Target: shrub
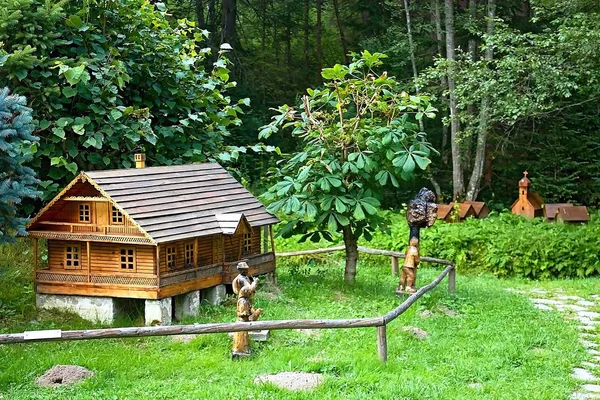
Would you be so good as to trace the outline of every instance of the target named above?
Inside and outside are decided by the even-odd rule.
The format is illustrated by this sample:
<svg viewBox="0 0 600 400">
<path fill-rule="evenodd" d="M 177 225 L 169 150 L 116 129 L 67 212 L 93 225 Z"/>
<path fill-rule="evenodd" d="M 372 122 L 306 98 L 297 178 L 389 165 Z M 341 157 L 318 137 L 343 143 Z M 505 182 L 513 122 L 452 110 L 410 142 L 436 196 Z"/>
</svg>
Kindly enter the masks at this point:
<svg viewBox="0 0 600 400">
<path fill-rule="evenodd" d="M 585 225 L 562 225 L 545 222 L 541 219 L 530 220 L 507 213 L 495 214 L 484 220 L 470 219 L 460 224 L 450 224 L 439 221 L 432 227 L 421 231 L 421 254 L 423 255 L 453 260 L 461 272 L 479 272 L 488 271 L 499 277 L 515 276 L 538 279 L 577 277 L 585 277 L 600 274 L 600 223 L 593 221 Z M 392 217 L 393 222 L 391 235 L 377 234 L 370 245 L 374 247 L 404 251 L 408 238 L 408 230 L 403 213 L 398 213 Z"/>
</svg>

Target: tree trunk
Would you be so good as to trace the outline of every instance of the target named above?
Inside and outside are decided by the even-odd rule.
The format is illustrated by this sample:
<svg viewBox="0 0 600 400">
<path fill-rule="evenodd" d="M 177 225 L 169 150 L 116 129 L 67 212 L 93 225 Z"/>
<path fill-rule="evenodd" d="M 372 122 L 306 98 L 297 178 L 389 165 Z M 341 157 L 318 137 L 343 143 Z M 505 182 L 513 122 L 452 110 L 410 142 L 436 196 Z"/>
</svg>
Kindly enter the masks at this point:
<svg viewBox="0 0 600 400">
<path fill-rule="evenodd" d="M 469 170 L 472 165 L 473 159 L 473 135 L 471 134 L 463 137 L 463 149 L 465 149 L 463 164 L 463 170 Z M 475 34 L 469 31 L 468 52 L 472 60 L 475 61 L 477 57 L 477 43 Z M 477 0 L 469 0 L 469 23 L 473 28 L 477 23 Z M 467 107 L 467 113 L 470 115 L 475 116 L 477 112 L 475 104 L 469 104 Z"/>
<path fill-rule="evenodd" d="M 206 23 L 204 13 L 204 7 L 203 0 L 195 0 L 195 11 L 196 15 L 197 25 L 200 29 L 206 29 Z"/>
<path fill-rule="evenodd" d="M 443 32 L 441 26 L 441 16 L 439 4 L 439 0 L 432 0 L 432 8 L 434 12 L 433 15 L 435 25 L 436 33 L 436 38 L 437 50 L 439 57 L 444 56 L 442 43 L 444 42 L 444 37 Z M 442 163 L 446 165 L 448 161 L 448 158 L 446 154 L 446 150 L 448 138 L 448 126 L 445 124 L 443 124 L 442 129 L 442 138 L 441 143 L 440 156 Z M 443 75 L 440 79 L 441 86 L 442 92 L 446 90 L 447 86 L 447 78 Z M 446 117 L 446 111 L 444 111 L 444 117 Z M 445 96 L 441 97 L 445 99 Z"/>
<path fill-rule="evenodd" d="M 262 17 L 261 26 L 261 49 L 264 55 L 264 53 L 266 49 L 266 41 L 267 21 L 267 16 L 266 18 L 267 13 L 267 9 L 266 0 L 261 0 L 261 19 Z"/>
<path fill-rule="evenodd" d="M 487 137 L 490 129 L 489 122 L 489 97 L 485 96 L 482 100 L 480 110 L 478 135 L 475 160 L 472 173 L 469 182 L 466 198 L 469 200 L 474 201 L 477 197 L 481 188 L 481 179 L 483 175 L 484 167 L 486 160 Z M 487 9 L 487 35 L 491 37 L 494 33 L 494 22 L 496 5 L 495 0 L 488 0 Z M 493 48 L 490 44 L 485 51 L 485 61 L 490 62 L 493 58 Z"/>
<path fill-rule="evenodd" d="M 474 61 L 477 54 L 477 46 L 476 37 L 473 33 L 469 33 L 468 51 Z M 477 12 L 476 14 L 477 8 L 477 0 L 469 0 L 469 18 L 471 26 L 476 24 Z"/>
<path fill-rule="evenodd" d="M 414 44 L 412 35 L 410 13 L 408 0 L 404 0 L 404 5 L 406 18 L 408 39 L 409 41 L 409 46 L 411 62 L 412 66 L 414 83 L 415 87 L 416 94 L 419 95 L 418 78 L 418 73 L 416 65 L 416 61 Z M 418 120 L 420 131 L 424 131 L 423 119 Z"/>
<path fill-rule="evenodd" d="M 315 29 L 316 53 L 316 57 L 317 81 L 321 82 L 322 78 L 321 75 L 321 71 L 323 67 L 322 46 L 322 10 L 323 0 L 316 0 L 316 16 L 317 14 Z"/>
<path fill-rule="evenodd" d="M 237 0 L 222 0 L 222 24 L 221 39 L 221 43 L 229 43 L 234 49 L 237 43 L 236 26 Z"/>
<path fill-rule="evenodd" d="M 292 59 L 291 47 L 292 33 L 292 20 L 291 15 L 288 7 L 285 35 L 285 52 L 286 66 L 291 69 Z"/>
<path fill-rule="evenodd" d="M 209 31 L 209 47 L 213 48 L 217 47 L 216 38 L 217 37 L 216 33 L 216 29 L 217 25 L 216 23 L 215 0 L 208 0 L 208 15 L 207 28 Z"/>
<path fill-rule="evenodd" d="M 310 0 L 305 0 L 304 3 L 304 59 L 305 67 L 307 72 L 309 71 L 310 65 L 309 51 L 310 51 L 309 37 L 310 33 L 309 32 L 310 28 L 309 24 Z"/>
<path fill-rule="evenodd" d="M 344 63 L 347 64 L 349 63 L 348 54 L 348 47 L 343 28 L 342 21 L 340 17 L 339 4 L 338 0 L 333 0 L 333 4 L 335 15 L 336 21 L 338 26 L 340 38 L 343 54 Z"/>
<path fill-rule="evenodd" d="M 446 57 L 449 62 L 448 75 L 449 106 L 451 123 L 451 142 L 453 175 L 453 200 L 461 200 L 464 196 L 464 185 L 461 152 L 459 141 L 460 124 L 457 113 L 457 103 L 455 89 L 455 71 L 456 67 L 455 62 L 454 25 L 454 7 L 453 0 L 445 0 L 445 14 L 446 36 Z"/>
<path fill-rule="evenodd" d="M 346 255 L 345 270 L 344 277 L 345 281 L 350 283 L 354 282 L 356 275 L 358 255 L 358 246 L 357 241 L 352 230 L 351 226 L 343 226 L 343 236 L 345 247 Z"/>
</svg>

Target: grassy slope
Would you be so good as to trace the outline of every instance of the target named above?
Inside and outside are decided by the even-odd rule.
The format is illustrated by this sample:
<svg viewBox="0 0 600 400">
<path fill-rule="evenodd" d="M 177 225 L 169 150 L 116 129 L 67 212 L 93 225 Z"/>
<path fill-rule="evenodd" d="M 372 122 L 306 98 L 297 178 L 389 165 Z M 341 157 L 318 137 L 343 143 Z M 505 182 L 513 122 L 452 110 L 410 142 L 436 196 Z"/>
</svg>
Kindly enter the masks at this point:
<svg viewBox="0 0 600 400">
<path fill-rule="evenodd" d="M 222 398 L 249 399 L 286 398 L 419 399 L 566 399 L 576 384 L 569 376 L 572 369 L 585 355 L 575 332 L 558 314 L 538 311 L 525 299 L 502 289 L 510 284 L 491 277 L 459 277 L 457 296 L 449 296 L 443 284 L 388 327 L 389 362 L 383 365 L 377 358 L 375 329 L 335 330 L 318 331 L 312 337 L 297 331 L 274 331 L 269 342 L 254 345 L 255 353 L 252 359 L 234 362 L 229 359 L 230 343 L 226 335 L 202 335 L 188 344 L 172 342 L 170 338 L 129 339 L 0 346 L 0 394 L 9 399 L 218 399 Z M 378 315 L 398 304 L 400 300 L 392 295 L 397 282 L 389 273 L 389 261 L 385 258 L 367 258 L 360 265 L 358 283 L 352 287 L 344 285 L 341 279 L 343 266 L 340 258 L 324 257 L 312 267 L 306 268 L 304 262 L 279 261 L 279 287 L 263 287 L 256 299 L 257 306 L 265 308 L 264 319 L 357 317 Z M 10 283 L 0 277 L 0 298 L 12 306 L 21 303 L 21 311 L 0 314 L 0 330 L 14 332 L 29 329 L 90 327 L 86 322 L 60 314 L 40 314 L 32 321 L 31 295 L 23 275 L 12 274 Z M 271 386 L 257 388 L 252 382 L 256 375 L 295 370 L 325 373 L 325 384 L 309 393 L 289 393 Z M 55 364 L 78 364 L 94 370 L 97 376 L 77 386 L 53 390 L 36 388 L 34 378 Z M 204 307 L 202 315 L 188 322 L 233 321 L 234 306 Z M 420 342 L 401 330 L 404 325 L 417 326 L 429 332 L 429 338 Z M 459 312 L 462 317 L 454 318 L 435 311 L 438 304 L 445 304 Z M 431 280 L 439 271 L 423 268 L 418 275 L 421 283 Z M 423 318 L 418 314 L 426 308 L 434 311 L 433 317 Z M 20 267 L 24 271 L 30 263 L 24 261 Z M 6 271 L 6 262 L 0 265 L 0 271 Z"/>
</svg>

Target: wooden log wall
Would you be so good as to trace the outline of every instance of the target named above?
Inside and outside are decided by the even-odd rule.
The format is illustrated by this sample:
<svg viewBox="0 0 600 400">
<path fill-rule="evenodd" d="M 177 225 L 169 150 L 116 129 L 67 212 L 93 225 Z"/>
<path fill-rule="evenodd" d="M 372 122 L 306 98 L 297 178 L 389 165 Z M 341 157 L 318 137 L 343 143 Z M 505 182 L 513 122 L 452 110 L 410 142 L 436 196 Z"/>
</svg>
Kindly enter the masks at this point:
<svg viewBox="0 0 600 400">
<path fill-rule="evenodd" d="M 132 273 L 152 275 L 154 272 L 154 246 L 132 245 L 109 243 L 101 243 L 91 242 L 90 247 L 91 273 L 104 273 L 108 274 L 113 273 Z M 50 270 L 57 271 L 87 271 L 87 257 L 86 242 L 77 242 L 53 240 L 48 240 L 48 266 Z M 72 268 L 68 269 L 65 268 L 65 247 L 69 245 L 76 245 L 80 247 L 80 259 L 81 267 L 76 269 Z M 120 258 L 120 252 L 121 248 L 134 248 L 136 255 L 136 271 L 133 271 L 121 269 Z"/>
<path fill-rule="evenodd" d="M 185 240 L 161 244 L 159 253 L 160 259 L 160 266 L 161 274 L 164 274 L 186 268 L 192 268 L 195 266 L 185 266 L 185 248 L 186 244 L 194 245 L 195 239 L 191 239 L 189 240 Z M 197 267 L 208 266 L 215 263 L 221 262 L 222 260 L 214 261 L 213 248 L 213 237 L 210 236 L 197 238 L 198 244 Z M 173 247 L 174 245 L 176 252 L 176 264 L 174 268 L 168 268 L 166 253 L 168 247 Z"/>
</svg>

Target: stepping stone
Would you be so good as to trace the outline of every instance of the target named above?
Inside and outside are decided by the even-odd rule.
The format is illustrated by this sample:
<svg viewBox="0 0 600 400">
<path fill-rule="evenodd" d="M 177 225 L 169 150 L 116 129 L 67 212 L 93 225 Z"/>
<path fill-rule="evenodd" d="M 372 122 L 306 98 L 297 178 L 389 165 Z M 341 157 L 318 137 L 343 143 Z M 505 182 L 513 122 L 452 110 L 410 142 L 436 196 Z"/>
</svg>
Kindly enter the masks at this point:
<svg viewBox="0 0 600 400">
<path fill-rule="evenodd" d="M 581 389 L 585 391 L 590 392 L 600 393 L 600 385 L 594 384 L 586 384 L 582 385 Z"/>
<path fill-rule="evenodd" d="M 579 340 L 579 341 L 584 347 L 589 348 L 597 348 L 598 346 L 598 344 L 594 342 L 592 342 L 582 339 Z"/>
<path fill-rule="evenodd" d="M 594 356 L 600 356 L 600 351 L 594 349 L 588 348 L 587 351 L 588 354 Z"/>
<path fill-rule="evenodd" d="M 600 362 L 600 356 L 596 355 L 592 357 L 593 361 Z"/>
<path fill-rule="evenodd" d="M 556 305 L 560 305 L 565 304 L 562 302 L 557 300 L 549 299 L 536 298 L 532 298 L 531 301 L 535 303 L 542 304 Z"/>
<path fill-rule="evenodd" d="M 588 331 L 592 331 L 596 329 L 596 327 L 592 325 L 580 325 L 576 327 L 580 330 Z"/>
<path fill-rule="evenodd" d="M 598 368 L 599 366 L 598 364 L 590 363 L 592 362 L 584 361 L 586 362 L 582 362 L 582 365 L 587 368 L 592 368 L 590 369 Z"/>
<path fill-rule="evenodd" d="M 570 295 L 560 295 L 562 296 L 558 296 L 554 297 L 557 299 L 564 300 L 584 300 L 582 297 Z"/>
<path fill-rule="evenodd" d="M 531 293 L 539 293 L 537 294 L 547 293 L 547 291 L 542 289 L 536 288 L 534 288 L 529 291 Z"/>
<path fill-rule="evenodd" d="M 279 374 L 269 375 L 261 375 L 255 378 L 254 382 L 257 384 L 266 383 L 271 383 L 281 388 L 293 391 L 301 391 L 310 390 L 321 384 L 323 379 L 323 375 L 316 373 L 292 372 L 284 372 Z"/>
<path fill-rule="evenodd" d="M 585 311 L 581 310 L 583 311 L 577 313 L 578 315 L 586 317 L 592 319 L 596 319 L 600 317 L 600 313 L 591 311 Z"/>
<path fill-rule="evenodd" d="M 600 398 L 600 394 L 591 393 L 575 392 L 570 397 L 571 400 L 583 400 L 598 399 Z"/>
<path fill-rule="evenodd" d="M 599 379 L 595 376 L 589 371 L 585 369 L 581 368 L 574 368 L 572 375 L 575 379 L 581 380 L 584 381 L 596 381 Z"/>
<path fill-rule="evenodd" d="M 581 306 L 570 304 L 558 304 L 557 303 L 556 308 L 561 311 L 568 310 L 576 311 L 579 315 L 584 315 L 588 313 L 587 308 Z"/>
<path fill-rule="evenodd" d="M 553 308 L 544 304 L 534 304 L 534 307 L 541 310 L 548 311 L 552 311 L 553 309 Z"/>
<path fill-rule="evenodd" d="M 402 328 L 403 331 L 407 332 L 417 339 L 419 340 L 423 340 L 427 338 L 429 333 L 417 327 L 409 326 L 407 326 Z"/>
<path fill-rule="evenodd" d="M 578 300 L 576 304 L 578 305 L 591 307 L 596 305 L 597 304 L 591 301 L 585 300 L 580 300 L 579 302 Z"/>
</svg>

